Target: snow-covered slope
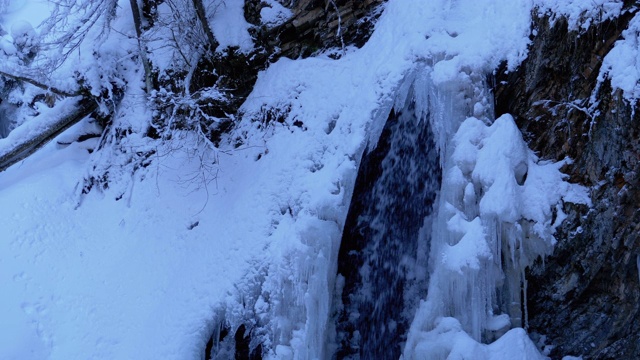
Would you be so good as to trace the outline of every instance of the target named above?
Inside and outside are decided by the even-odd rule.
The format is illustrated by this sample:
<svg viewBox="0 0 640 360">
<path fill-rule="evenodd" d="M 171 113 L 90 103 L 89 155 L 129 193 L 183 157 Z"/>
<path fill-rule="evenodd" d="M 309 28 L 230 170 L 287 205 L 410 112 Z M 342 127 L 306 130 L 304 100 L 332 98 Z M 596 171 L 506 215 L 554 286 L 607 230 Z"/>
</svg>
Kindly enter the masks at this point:
<svg viewBox="0 0 640 360">
<path fill-rule="evenodd" d="M 277 257 L 267 243 L 270 220 L 267 214 L 270 206 L 254 177 L 257 173 L 252 155 L 248 152 L 229 155 L 220 152 L 217 160 L 224 169 L 218 173 L 218 179 L 206 180 L 215 174 L 203 165 L 196 146 L 187 137 L 182 145 L 190 150 L 157 149 L 159 158 L 148 170 L 145 182 L 134 178 L 125 194 L 107 190 L 102 194 L 90 193 L 78 207 L 79 185 L 89 160 L 88 148 L 97 143 L 76 143 L 60 149 L 53 143 L 26 161 L 11 168 L 0 177 L 1 216 L 0 275 L 3 286 L 0 309 L 3 319 L 0 352 L 2 359 L 98 359 L 157 358 L 170 359 L 199 358 L 210 335 L 215 307 L 234 293 L 234 287 L 258 259 Z"/>
</svg>

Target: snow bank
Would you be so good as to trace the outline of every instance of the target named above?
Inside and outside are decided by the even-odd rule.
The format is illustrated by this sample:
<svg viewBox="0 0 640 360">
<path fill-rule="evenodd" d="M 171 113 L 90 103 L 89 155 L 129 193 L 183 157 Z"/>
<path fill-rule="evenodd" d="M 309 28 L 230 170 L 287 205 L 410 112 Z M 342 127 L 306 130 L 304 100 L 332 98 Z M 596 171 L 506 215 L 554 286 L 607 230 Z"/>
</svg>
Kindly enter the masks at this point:
<svg viewBox="0 0 640 360">
<path fill-rule="evenodd" d="M 622 32 L 622 39 L 615 42 L 614 46 L 604 58 L 597 81 L 601 84 L 606 78 L 610 79 L 613 92 L 618 89 L 622 90 L 623 97 L 630 103 L 634 104 L 640 97 L 640 53 L 639 49 L 640 45 L 639 37 L 640 27 L 640 15 L 635 15 L 629 24 L 628 28 Z"/>
<path fill-rule="evenodd" d="M 221 152 L 217 159 L 224 167 L 224 175 L 213 181 L 215 173 L 202 161 L 210 161 L 193 137 L 183 137 L 171 147 L 156 148 L 157 162 L 131 179 L 131 174 L 122 173 L 120 182 L 114 166 L 112 188 L 83 196 L 82 205 L 78 207 L 79 183 L 90 164 L 99 164 L 88 153 L 97 143 L 74 143 L 63 148 L 53 142 L 25 161 L 0 174 L 0 197 L 4 205 L 0 211 L 0 280 L 5 286 L 0 303 L 0 316 L 10 322 L 0 330 L 0 339 L 9 339 L 11 347 L 0 342 L 0 359 L 95 359 L 154 358 L 171 359 L 200 358 L 211 331 L 215 310 L 230 297 L 236 296 L 235 287 L 253 265 L 250 260 L 264 256 L 269 218 L 254 216 L 267 212 L 268 201 L 261 197 L 261 189 L 252 185 L 254 154 L 249 151 L 228 155 Z M 131 93 L 120 117 L 137 125 L 147 118 L 138 93 Z M 89 124 L 82 123 L 67 131 L 66 136 L 84 134 Z M 132 150 L 142 150 L 145 145 L 144 138 L 128 142 Z M 94 155 L 98 158 L 112 156 L 108 150 Z"/>
</svg>

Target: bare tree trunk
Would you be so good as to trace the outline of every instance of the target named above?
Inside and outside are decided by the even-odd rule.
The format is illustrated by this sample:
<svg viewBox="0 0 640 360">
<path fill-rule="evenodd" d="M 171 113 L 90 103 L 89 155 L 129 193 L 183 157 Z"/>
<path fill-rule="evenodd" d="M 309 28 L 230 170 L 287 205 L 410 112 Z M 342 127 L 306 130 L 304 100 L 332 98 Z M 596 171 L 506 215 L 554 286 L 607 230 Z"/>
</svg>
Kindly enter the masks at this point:
<svg viewBox="0 0 640 360">
<path fill-rule="evenodd" d="M 137 0 L 130 0 L 131 9 L 133 14 L 134 23 L 137 36 L 139 51 L 143 65 L 145 73 L 145 77 L 146 91 L 149 95 L 153 89 L 151 70 L 151 66 L 146 53 L 147 49 L 142 39 L 142 30 L 141 15 Z"/>
<path fill-rule="evenodd" d="M 215 51 L 219 44 L 216 40 L 210 27 L 206 16 L 206 12 L 202 0 L 193 0 L 193 4 L 196 11 L 197 16 L 201 24 L 209 42 L 212 51 Z"/>
<path fill-rule="evenodd" d="M 94 98 L 81 98 L 73 108 L 65 114 L 64 109 L 59 117 L 47 124 L 33 128 L 27 136 L 16 139 L 11 139 L 11 134 L 5 139 L 0 140 L 0 145 L 2 145 L 3 140 L 10 142 L 15 142 L 5 147 L 0 146 L 1 151 L 0 156 L 0 172 L 4 171 L 12 165 L 23 160 L 41 148 L 61 133 L 89 115 L 99 107 Z M 39 120 L 37 117 L 30 121 L 36 122 Z"/>
</svg>

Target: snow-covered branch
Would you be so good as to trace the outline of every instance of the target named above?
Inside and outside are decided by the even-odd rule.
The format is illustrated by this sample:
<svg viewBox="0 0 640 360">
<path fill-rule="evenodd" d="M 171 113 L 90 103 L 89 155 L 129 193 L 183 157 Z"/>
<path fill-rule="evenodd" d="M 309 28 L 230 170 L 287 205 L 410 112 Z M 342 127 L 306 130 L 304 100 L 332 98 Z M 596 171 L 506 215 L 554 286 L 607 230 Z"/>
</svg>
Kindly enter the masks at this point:
<svg viewBox="0 0 640 360">
<path fill-rule="evenodd" d="M 57 95 L 68 97 L 72 97 L 81 95 L 80 91 L 75 92 L 71 92 L 60 89 L 43 83 L 34 79 L 24 76 L 7 73 L 7 72 L 0 70 L 0 75 L 14 80 L 28 83 L 35 86 L 39 88 L 50 92 Z"/>
</svg>

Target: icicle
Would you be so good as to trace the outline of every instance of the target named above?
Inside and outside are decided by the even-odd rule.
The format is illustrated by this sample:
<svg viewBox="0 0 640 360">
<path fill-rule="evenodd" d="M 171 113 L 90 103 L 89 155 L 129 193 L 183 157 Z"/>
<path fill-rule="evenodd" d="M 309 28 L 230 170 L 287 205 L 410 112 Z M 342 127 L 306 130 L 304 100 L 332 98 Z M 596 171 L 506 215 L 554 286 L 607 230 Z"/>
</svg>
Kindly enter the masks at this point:
<svg viewBox="0 0 640 360">
<path fill-rule="evenodd" d="M 639 282 L 640 280 L 640 255 L 638 255 L 637 258 L 637 266 L 638 270 Z"/>
<path fill-rule="evenodd" d="M 447 358 L 456 347 L 456 340 L 451 340 L 445 348 L 430 341 L 445 341 L 437 331 L 450 331 L 456 334 L 465 333 L 465 341 L 472 341 L 478 344 L 498 338 L 511 326 L 528 328 L 527 288 L 525 270 L 535 258 L 548 254 L 554 242 L 551 227 L 551 209 L 560 201 L 565 193 L 582 191 L 579 186 L 567 184 L 555 164 L 538 164 L 535 156 L 527 147 L 512 117 L 506 114 L 493 121 L 493 110 L 489 101 L 490 95 L 480 75 L 471 73 L 468 77 L 469 83 L 448 84 L 432 89 L 431 121 L 439 143 L 444 176 L 439 199 L 438 213 L 433 224 L 431 261 L 434 267 L 431 277 L 427 300 L 418 312 L 405 349 L 405 358 Z M 532 351 L 531 358 L 538 359 L 540 354 Z M 539 194 L 546 194 L 547 198 L 541 199 Z M 640 256 L 638 265 L 640 277 Z"/>
<path fill-rule="evenodd" d="M 521 274 L 522 282 L 522 289 L 523 293 L 522 298 L 522 302 L 523 306 L 524 314 L 523 328 L 526 330 L 529 328 L 528 323 L 528 315 L 527 294 L 527 280 L 525 274 L 525 269 L 523 266 Z"/>
</svg>

